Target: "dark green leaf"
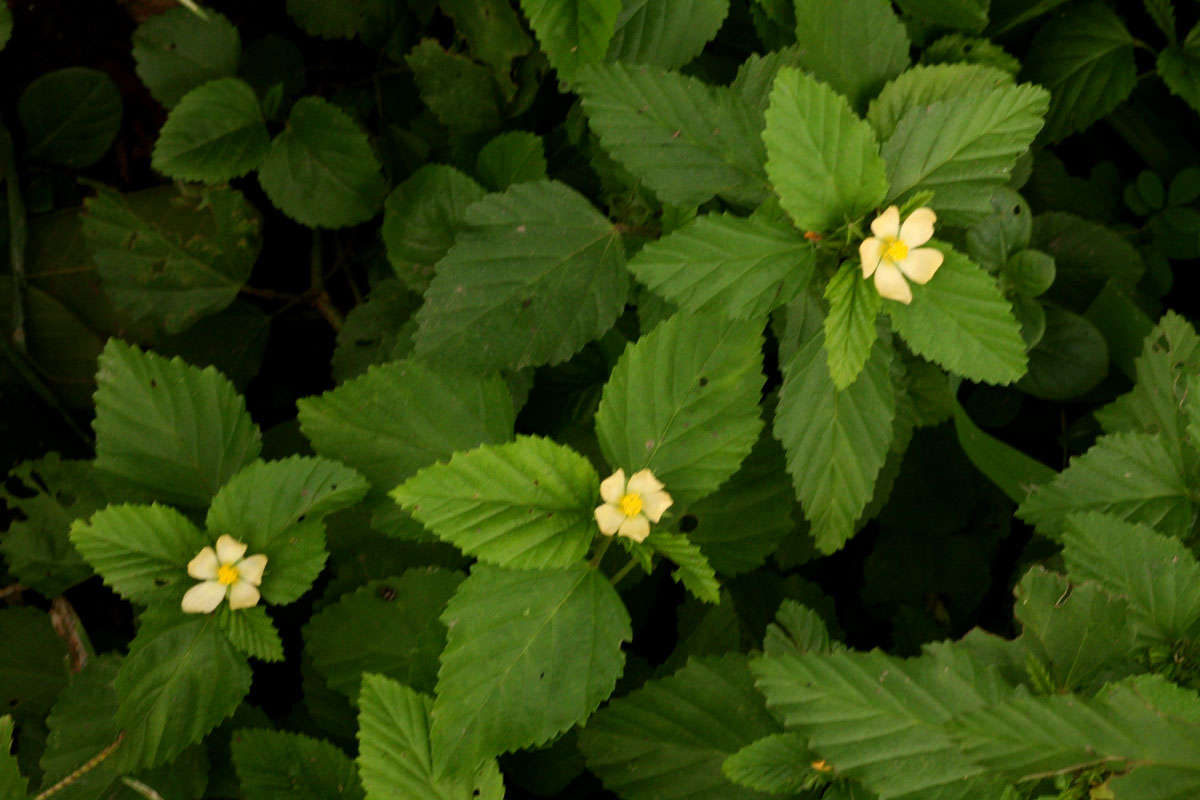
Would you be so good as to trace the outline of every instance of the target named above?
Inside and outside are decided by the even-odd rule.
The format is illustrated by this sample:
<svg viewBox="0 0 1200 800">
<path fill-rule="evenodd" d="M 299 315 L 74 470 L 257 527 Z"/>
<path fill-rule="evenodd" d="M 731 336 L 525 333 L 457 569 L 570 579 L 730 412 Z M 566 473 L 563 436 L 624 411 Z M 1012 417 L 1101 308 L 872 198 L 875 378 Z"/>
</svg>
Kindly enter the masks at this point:
<svg viewBox="0 0 1200 800">
<path fill-rule="evenodd" d="M 63 642 L 56 634 L 46 613 L 29 607 L 0 608 L 0 640 L 7 645 L 0 649 L 0 707 L 21 721 L 39 718 L 45 714 L 67 682 L 67 651 Z"/>
<path fill-rule="evenodd" d="M 499 127 L 502 117 L 495 83 L 488 69 L 466 57 L 446 51 L 434 39 L 425 39 L 408 53 L 404 60 L 412 72 L 422 100 L 438 119 L 452 131 L 469 134 L 492 130 Z"/>
<path fill-rule="evenodd" d="M 650 64 L 669 69 L 677 69 L 687 64 L 700 54 L 706 43 L 715 37 L 729 11 L 729 0 L 625 0 L 616 21 L 614 34 L 607 51 L 606 60 L 616 62 Z"/>
<path fill-rule="evenodd" d="M 83 67 L 71 67 L 45 73 L 29 84 L 19 98 L 17 112 L 24 130 L 29 156 L 56 164 L 75 168 L 86 167 L 100 160 L 112 144 L 120 128 L 122 113 L 121 95 L 115 83 L 105 72 Z"/>
<path fill-rule="evenodd" d="M 511 131 L 499 135 L 491 140 L 480 150 L 476 160 L 476 173 L 484 184 L 494 191 L 503 191 L 515 183 L 546 179 L 547 163 L 541 137 L 524 131 Z"/>
<path fill-rule="evenodd" d="M 904 27 L 887 0 L 841 0 L 833 4 L 820 0 L 795 0 L 796 39 L 801 55 L 801 67 L 848 99 L 852 107 L 859 109 L 888 81 L 908 67 L 910 42 Z M 863 34 L 869 31 L 869 45 Z"/>
<path fill-rule="evenodd" d="M 244 794 L 263 800 L 290 798 L 297 800 L 361 800 L 364 796 L 355 764 L 343 751 L 327 742 L 288 732 L 254 729 L 242 729 L 233 734 L 231 754 Z"/>
<path fill-rule="evenodd" d="M 224 78 L 206 83 L 188 92 L 170 112 L 156 142 L 152 159 L 152 167 L 166 176 L 179 180 L 221 183 L 243 175 L 259 166 L 269 150 L 270 139 L 255 90 L 238 78 Z"/>
<path fill-rule="evenodd" d="M 608 49 L 621 8 L 621 0 L 521 0 L 520 5 L 542 48 L 561 80 L 571 82 L 581 66 L 601 61 Z"/>
<path fill-rule="evenodd" d="M 1029 370 L 1017 384 L 1018 388 L 1036 397 L 1054 400 L 1066 400 L 1080 396 L 1093 388 L 1107 375 L 1109 360 L 1107 346 L 1102 334 L 1085 318 L 1055 306 L 1045 306 L 1045 332 L 1036 346 L 1029 353 Z"/>
<path fill-rule="evenodd" d="M 138 75 L 145 84 L 153 97 L 169 109 L 191 90 L 213 79 L 234 76 L 237 72 L 241 51 L 240 34 L 225 16 L 208 8 L 204 19 L 185 8 L 179 7 L 151 16 L 133 32 L 133 55 Z"/>
</svg>

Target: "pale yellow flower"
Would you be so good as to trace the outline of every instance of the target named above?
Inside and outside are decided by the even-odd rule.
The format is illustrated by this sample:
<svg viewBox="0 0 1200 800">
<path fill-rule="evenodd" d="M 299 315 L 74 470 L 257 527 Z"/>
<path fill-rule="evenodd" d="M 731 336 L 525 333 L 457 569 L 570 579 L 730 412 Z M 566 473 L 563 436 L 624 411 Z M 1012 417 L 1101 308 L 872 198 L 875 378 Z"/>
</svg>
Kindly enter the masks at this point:
<svg viewBox="0 0 1200 800">
<path fill-rule="evenodd" d="M 642 470 L 632 475 L 627 483 L 623 469 L 619 469 L 600 484 L 600 491 L 604 504 L 595 509 L 594 513 L 600 532 L 609 536 L 616 534 L 641 542 L 648 536 L 651 522 L 657 523 L 673 502 L 669 494 L 663 491 L 664 485 L 655 478 L 650 470 Z"/>
<path fill-rule="evenodd" d="M 929 281 L 943 262 L 944 254 L 933 248 L 920 248 L 932 237 L 937 216 L 932 209 L 925 207 L 915 209 L 901 225 L 898 206 L 890 206 L 871 223 L 872 236 L 864 240 L 859 247 L 859 251 L 864 279 L 874 275 L 876 288 L 881 296 L 906 304 L 912 301 L 912 293 L 905 278 L 923 285 Z"/>
<path fill-rule="evenodd" d="M 187 572 L 192 577 L 203 581 L 187 591 L 181 602 L 182 610 L 188 613 L 211 613 L 228 596 L 230 608 L 235 610 L 252 607 L 259 602 L 260 594 L 258 588 L 268 559 L 266 555 L 261 554 L 243 558 L 248 545 L 237 541 L 228 535 L 223 535 L 216 541 L 216 548 L 206 546 L 187 564 Z"/>
</svg>

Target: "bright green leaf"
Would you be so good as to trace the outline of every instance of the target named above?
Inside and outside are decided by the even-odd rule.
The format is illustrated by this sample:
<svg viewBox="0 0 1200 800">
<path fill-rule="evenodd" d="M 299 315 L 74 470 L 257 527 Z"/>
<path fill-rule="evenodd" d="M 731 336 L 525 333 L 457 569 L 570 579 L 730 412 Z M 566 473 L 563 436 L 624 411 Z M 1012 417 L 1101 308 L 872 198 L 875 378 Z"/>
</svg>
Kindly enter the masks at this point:
<svg viewBox="0 0 1200 800">
<path fill-rule="evenodd" d="M 221 183 L 242 175 L 259 166 L 269 149 L 270 140 L 257 95 L 248 84 L 238 78 L 224 78 L 206 83 L 188 92 L 170 112 L 155 144 L 152 160 L 153 169 L 177 180 Z"/>
<path fill-rule="evenodd" d="M 888 81 L 908 67 L 910 42 L 904 27 L 887 0 L 841 0 L 833 4 L 822 0 L 795 0 L 796 40 L 801 53 L 801 67 L 848 99 L 852 107 L 859 109 Z"/>
<path fill-rule="evenodd" d="M 26 152 L 30 157 L 67 167 L 78 168 L 90 166 L 102 158 L 114 141 L 120 128 L 122 115 L 122 102 L 119 90 L 110 76 L 98 70 L 82 67 L 71 67 L 44 73 L 25 88 L 18 101 L 17 112 L 25 133 Z"/>
<path fill-rule="evenodd" d="M 866 116 L 881 141 L 889 139 L 903 116 L 913 108 L 967 95 L 987 93 L 994 89 L 1012 85 L 1013 76 L 1005 72 L 988 66 L 968 64 L 939 64 L 935 65 L 919 65 L 907 70 L 888 83 L 870 103 Z"/>
<path fill-rule="evenodd" d="M 645 542 L 658 553 L 664 556 L 677 566 L 672 573 L 674 580 L 682 584 L 690 593 L 703 602 L 715 604 L 720 602 L 720 586 L 716 579 L 714 571 L 704 554 L 685 534 L 675 534 L 660 530 L 654 530 Z"/>
<path fill-rule="evenodd" d="M 279 633 L 262 605 L 243 609 L 231 610 L 227 604 L 222 604 L 216 612 L 217 622 L 235 648 L 250 657 L 270 662 L 281 662 L 284 657 L 283 645 Z"/>
<path fill-rule="evenodd" d="M 510 131 L 492 138 L 478 153 L 475 171 L 482 182 L 494 191 L 503 191 L 515 183 L 543 180 L 547 177 L 547 163 L 541 137 L 525 131 Z"/>
<path fill-rule="evenodd" d="M 521 0 L 520 5 L 544 52 L 562 81 L 572 81 L 581 66 L 601 61 L 608 49 L 621 8 L 621 0 Z"/>
<path fill-rule="evenodd" d="M 727 778 L 741 785 L 772 794 L 792 794 L 813 786 L 817 773 L 810 765 L 817 760 L 817 756 L 807 747 L 805 738 L 794 733 L 768 735 L 749 744 L 726 759 L 722 768 Z"/>
<path fill-rule="evenodd" d="M 882 305 L 882 299 L 872 282 L 863 279 L 859 263 L 845 262 L 826 286 L 824 294 L 830 310 L 824 320 L 825 350 L 831 377 L 838 391 L 844 390 L 854 382 L 867 360 L 877 336 L 876 318 Z"/>
<path fill-rule="evenodd" d="M 948 63 L 954 64 L 958 63 L 975 64 L 995 68 L 1015 77 L 1022 70 L 1020 61 L 1007 52 L 1004 48 L 985 38 L 969 36 L 962 34 L 950 34 L 941 37 L 925 46 L 921 56 L 922 61 L 929 64 Z"/>
<path fill-rule="evenodd" d="M 241 51 L 240 37 L 237 29 L 224 15 L 207 8 L 205 19 L 180 6 L 150 17 L 135 30 L 132 39 L 137 73 L 153 97 L 169 110 L 190 91 L 212 80 L 237 75 Z"/>
<path fill-rule="evenodd" d="M 361 800 L 365 795 L 359 781 L 355 762 L 341 750 L 328 742 L 289 732 L 258 729 L 242 729 L 234 733 L 231 744 L 231 757 L 245 795 L 264 800 L 291 798 L 295 800 Z"/>
<path fill-rule="evenodd" d="M 624 0 L 605 59 L 611 62 L 650 64 L 669 69 L 677 69 L 687 64 L 700 54 L 705 44 L 715 37 L 729 11 L 729 0 Z"/>
</svg>

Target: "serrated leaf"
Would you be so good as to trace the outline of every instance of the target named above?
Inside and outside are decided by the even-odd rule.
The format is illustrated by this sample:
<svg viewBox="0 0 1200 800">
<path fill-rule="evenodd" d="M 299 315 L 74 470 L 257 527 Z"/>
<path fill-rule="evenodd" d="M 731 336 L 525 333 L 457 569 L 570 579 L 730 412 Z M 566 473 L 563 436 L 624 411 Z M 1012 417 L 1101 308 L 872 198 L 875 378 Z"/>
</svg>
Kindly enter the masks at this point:
<svg viewBox="0 0 1200 800">
<path fill-rule="evenodd" d="M 891 302 L 885 304 L 894 328 L 913 352 L 939 364 L 950 371 L 976 381 L 1004 384 L 1017 380 L 1026 371 L 1027 360 L 1019 326 L 994 277 L 947 244 L 935 240 L 928 245 L 944 253 L 944 261 L 932 279 L 925 285 L 911 284 L 913 299 L 909 305 Z"/>
<path fill-rule="evenodd" d="M 405 62 L 411 71 L 423 102 L 439 121 L 454 133 L 473 134 L 494 130 L 500 126 L 502 117 L 497 88 L 490 71 L 484 66 L 465 56 L 444 50 L 435 39 L 424 39 L 405 56 Z"/>
<path fill-rule="evenodd" d="M 882 343 L 877 343 L 859 377 L 844 391 L 838 391 L 829 373 L 822 333 L 806 341 L 783 368 L 784 379 L 774 423 L 774 433 L 787 453 L 787 468 L 806 517 L 812 524 L 812 534 L 821 552 L 833 553 L 856 533 L 856 522 L 873 493 L 875 481 L 884 462 L 891 442 L 896 405 L 888 365 L 888 354 Z"/>
<path fill-rule="evenodd" d="M 494 759 L 487 761 L 472 775 L 435 777 L 435 764 L 442 760 L 430 741 L 432 699 L 381 675 L 365 675 L 359 700 L 358 735 L 359 747 L 358 766 L 370 800 L 504 800 L 503 781 Z"/>
<path fill-rule="evenodd" d="M 287 0 L 287 13 L 307 34 L 328 39 L 349 39 L 371 27 L 371 22 L 377 22 L 382 26 L 383 20 L 373 20 L 377 16 L 381 16 L 386 6 L 376 0 L 341 0 L 335 4 L 321 0 Z"/>
<path fill-rule="evenodd" d="M 610 465 L 625 469 L 628 476 L 642 469 L 650 469 L 681 509 L 712 492 L 733 475 L 754 444 L 762 425 L 758 404 L 763 380 L 761 372 L 761 320 L 733 321 L 680 313 L 666 320 L 625 350 L 605 385 L 596 416 L 596 429 L 602 451 Z"/>
<path fill-rule="evenodd" d="M 206 83 L 188 92 L 169 113 L 154 147 L 152 165 L 155 170 L 177 180 L 219 183 L 241 176 L 260 165 L 270 146 L 269 135 L 256 93 L 248 84 L 238 78 L 223 78 Z"/>
<path fill-rule="evenodd" d="M 426 294 L 426 302 L 417 315 L 416 353 L 425 360 L 440 361 L 482 371 L 557 363 L 564 360 L 609 329 L 624 306 L 629 284 L 620 237 L 613 224 L 574 190 L 555 180 L 516 184 L 502 194 L 492 194 L 467 209 L 469 228 L 459 234 L 447 255 L 438 263 L 437 273 Z"/>
<path fill-rule="evenodd" d="M 413 349 L 412 336 L 417 327 L 411 317 L 422 302 L 420 296 L 409 290 L 399 279 L 386 278 L 373 286 L 365 301 L 355 306 L 346 316 L 342 327 L 337 334 L 337 344 L 331 360 L 332 376 L 338 384 L 364 374 L 369 367 L 401 359 L 410 355 Z"/>
<path fill-rule="evenodd" d="M 240 37 L 237 29 L 220 13 L 207 8 L 204 19 L 185 8 L 170 8 L 162 13 L 153 15 L 140 24 L 133 34 L 132 41 L 137 74 L 156 100 L 169 109 L 191 90 L 212 80 L 236 75 L 241 53 Z"/>
<path fill-rule="evenodd" d="M 709 214 L 700 216 L 664 237 L 643 247 L 629 262 L 628 267 L 635 277 L 653 291 L 674 303 L 683 311 L 717 314 L 734 319 L 758 318 L 795 297 L 808 283 L 812 275 L 814 252 L 810 244 L 799 237 L 791 225 L 757 216 L 748 218 Z"/>
<path fill-rule="evenodd" d="M 1136 81 L 1134 56 L 1135 42 L 1119 16 L 1107 6 L 1097 1 L 1076 6 L 1041 26 L 1034 38 L 1025 62 L 1024 76 L 1050 89 L 1053 101 L 1046 116 L 1045 137 L 1052 142 L 1086 128 L 1109 113 L 1128 97 Z"/>
<path fill-rule="evenodd" d="M 889 139 L 903 116 L 913 108 L 971 94 L 985 94 L 997 88 L 1013 85 L 1013 75 L 989 66 L 970 64 L 937 64 L 933 65 L 919 65 L 905 71 L 884 86 L 868 107 L 866 118 L 881 141 Z"/>
<path fill-rule="evenodd" d="M 115 719 L 118 709 L 113 683 L 121 661 L 121 655 L 107 654 L 90 660 L 87 665 L 60 694 L 47 719 L 48 734 L 45 749 L 40 758 L 44 788 L 49 788 L 98 756 L 120 741 L 120 731 Z M 106 758 L 54 794 L 62 800 L 95 800 L 116 777 L 115 762 Z"/>
<path fill-rule="evenodd" d="M 662 201 L 684 207 L 697 206 L 717 195 L 738 206 L 757 206 L 767 194 L 763 166 L 765 156 L 760 137 L 761 119 L 733 89 L 709 86 L 694 78 L 648 66 L 606 64 L 589 67 L 581 72 L 575 84 L 591 126 L 606 151 L 636 177 L 642 180 Z"/>
<path fill-rule="evenodd" d="M 20 721 L 38 719 L 51 707 L 60 691 L 67 683 L 67 652 L 64 642 L 56 634 L 46 613 L 30 607 L 0 608 L 0 640 L 11 645 L 0 649 L 0 707 Z"/>
<path fill-rule="evenodd" d="M 255 729 L 241 729 L 234 733 L 231 744 L 231 758 L 240 781 L 242 791 L 247 795 L 264 800 L 279 798 L 295 798 L 299 800 L 359 800 L 364 797 L 355 762 L 340 749 L 325 741 L 290 732 Z"/>
<path fill-rule="evenodd" d="M 445 645 L 446 629 L 439 619 L 445 605 L 464 578 L 460 573 L 434 568 L 408 570 L 398 577 L 374 581 L 343 597 L 314 616 L 305 628 L 306 651 L 330 688 L 356 700 L 364 674 L 377 673 L 399 680 L 419 691 L 433 691 L 437 678 L 438 658 Z M 368 638 L 360 634 L 365 628 L 373 632 Z"/>
<path fill-rule="evenodd" d="M 729 0 L 625 0 L 616 21 L 613 37 L 609 44 L 605 60 L 612 62 L 650 64 L 669 69 L 677 69 L 692 61 L 716 35 L 729 12 Z"/>
<path fill-rule="evenodd" d="M 176 359 L 169 360 L 111 338 L 100 357 L 95 398 L 96 466 L 169 503 L 203 509 L 230 476 L 259 455 L 261 436 L 245 409 L 244 401 L 229 381 L 212 368 L 198 369 Z"/>
<path fill-rule="evenodd" d="M 245 659 L 234 648 L 210 614 L 197 618 L 188 618 L 167 627 L 145 626 L 135 639 L 115 679 L 118 701 L 117 724 L 126 734 L 114 758 L 125 770 L 153 766 L 166 762 L 203 737 L 234 711 L 249 689 L 251 674 Z"/>
<path fill-rule="evenodd" d="M 1200 111 L 1200 25 L 1196 25 L 1188 34 L 1182 44 L 1171 44 L 1159 53 L 1156 66 L 1158 74 L 1172 93 L 1180 97 L 1191 106 L 1193 110 Z M 1170 15 L 1171 9 L 1168 0 L 1161 0 L 1157 5 L 1166 5 L 1164 13 Z M 1168 15 L 1172 27 L 1171 39 L 1174 35 L 1173 28 L 1174 19 Z"/>
<path fill-rule="evenodd" d="M 887 0 L 842 0 L 836 3 L 829 3 L 822 0 L 795 0 L 796 40 L 801 53 L 801 67 L 849 99 L 851 106 L 861 109 L 886 81 L 894 77 L 908 66 L 910 41 L 902 23 Z M 864 47 L 863 34 L 870 31 L 870 46 Z"/>
<path fill-rule="evenodd" d="M 762 797 L 757 792 L 729 783 L 720 769 L 725 758 L 758 738 L 778 732 L 778 726 L 764 708 L 742 654 L 730 654 L 723 657 L 694 658 L 673 676 L 647 682 L 642 688 L 614 701 L 592 718 L 580 736 L 580 745 L 589 769 L 599 777 L 607 789 L 628 800 L 672 800 L 679 797 L 695 800 L 745 800 Z"/>
<path fill-rule="evenodd" d="M 824 294 L 829 310 L 824 322 L 825 349 L 830 375 L 838 391 L 844 390 L 854 382 L 869 357 L 872 346 L 877 337 L 876 319 L 882 304 L 882 298 L 872 283 L 863 279 L 859 265 L 847 261 L 827 283 Z"/>
<path fill-rule="evenodd" d="M 44 458 L 20 463 L 8 473 L 13 488 L 21 487 L 19 495 L 0 484 L 0 495 L 10 511 L 23 517 L 13 520 L 0 540 L 0 548 L 10 573 L 24 584 L 47 597 L 56 597 L 67 589 L 91 576 L 92 571 L 70 544 L 69 530 L 73 520 L 90 516 L 108 503 L 107 494 L 96 480 L 92 461 L 63 460 L 55 453 L 49 453 Z"/>
<path fill-rule="evenodd" d="M 989 91 L 954 97 L 911 108 L 902 116 L 880 151 L 887 164 L 888 201 L 901 205 L 920 191 L 934 191 L 934 198 L 928 205 L 938 212 L 940 224 L 966 226 L 991 214 L 990 189 L 1004 185 L 1019 157 L 1028 150 L 1041 126 L 1051 96 L 1042 88 L 1029 84 L 999 86 Z"/>
<path fill-rule="evenodd" d="M 294 220 L 313 228 L 339 228 L 364 222 L 377 214 L 387 189 L 380 165 L 365 135 L 348 114 L 321 97 L 303 97 L 293 106 L 285 129 L 275 137 L 259 169 L 259 181 L 274 205 Z"/>
<path fill-rule="evenodd" d="M 826 231 L 858 218 L 882 201 L 887 189 L 885 166 L 879 155 L 878 144 L 868 124 L 856 116 L 844 97 L 810 75 L 791 67 L 780 67 L 770 95 L 770 104 L 765 113 L 766 127 L 763 136 L 767 154 L 766 171 L 783 207 L 801 230 Z"/>
<path fill-rule="evenodd" d="M 647 544 L 676 565 L 672 573 L 673 579 L 683 585 L 690 593 L 703 602 L 715 604 L 720 602 L 720 586 L 716 579 L 715 573 L 702 551 L 685 535 L 656 530 L 646 540 Z"/>
<path fill-rule="evenodd" d="M 621 8 L 621 0 L 521 0 L 520 5 L 544 52 L 562 80 L 571 82 L 581 66 L 601 61 L 608 49 Z"/>
<path fill-rule="evenodd" d="M 992 67 L 1015 77 L 1021 69 L 1020 61 L 1008 53 L 1004 48 L 985 38 L 969 36 L 962 34 L 949 34 L 938 39 L 925 46 L 921 59 L 924 63 L 966 63 Z"/>
<path fill-rule="evenodd" d="M 232 611 L 227 604 L 222 604 L 217 611 L 217 622 L 233 646 L 247 656 L 269 662 L 283 661 L 284 656 L 283 644 L 278 631 L 262 605 Z"/>
<path fill-rule="evenodd" d="M 1144 5 L 1147 13 L 1163 33 L 1173 44 L 1176 35 L 1175 28 L 1175 15 L 1172 0 L 1144 0 Z"/>
<path fill-rule="evenodd" d="M 321 395 L 298 400 L 300 426 L 318 454 L 336 458 L 363 474 L 376 490 L 388 491 L 423 467 L 459 451 L 511 440 L 515 415 L 511 397 L 503 380 L 496 375 L 484 376 L 431 367 L 416 361 L 402 361 L 369 368 L 365 374 Z"/>
<path fill-rule="evenodd" d="M 122 102 L 120 92 L 111 77 L 104 72 L 86 67 L 71 67 L 42 74 L 25 88 L 18 101 L 17 112 L 25 133 L 26 154 L 30 157 L 73 168 L 87 167 L 101 159 L 112 144 L 119 130 L 122 116 Z"/>
<path fill-rule="evenodd" d="M 951 28 L 979 33 L 987 26 L 990 0 L 899 0 L 900 7 L 907 13 L 942 27 Z"/>
<path fill-rule="evenodd" d="M 1159 436 L 1134 433 L 1120 433 L 1101 437 L 1087 453 L 1072 458 L 1068 466 L 1052 482 L 1039 486 L 1018 509 L 1018 516 L 1036 527 L 1041 534 L 1054 538 L 1060 535 L 1067 515 L 1075 512 L 1094 511 L 1110 514 L 1121 520 L 1145 523 L 1168 535 L 1183 537 L 1190 534 L 1195 515 L 1189 488 L 1181 467 L 1172 456 Z"/>
<path fill-rule="evenodd" d="M 131 601 L 148 604 L 180 594 L 179 587 L 189 588 L 195 582 L 186 572 L 187 563 L 204 547 L 210 544 L 209 538 L 186 517 L 171 507 L 156 505 L 112 505 L 95 513 L 88 521 L 78 520 L 71 527 L 70 535 L 73 545 L 110 587 Z"/>
<path fill-rule="evenodd" d="M 859 780 L 883 800 L 900 797 L 951 799 L 999 798 L 1002 785 L 986 776 L 985 770 L 962 756 L 942 726 L 957 715 L 1001 701 L 1010 692 L 996 674 L 961 649 L 935 645 L 919 658 L 901 659 L 877 651 L 765 656 L 750 663 L 759 689 L 766 695 L 768 708 L 782 717 L 786 728 L 808 737 L 810 746 L 840 774 Z"/>
<path fill-rule="evenodd" d="M 12 740 L 12 735 L 14 727 L 13 718 L 8 715 L 0 716 L 0 796 L 14 800 L 23 800 L 28 797 L 27 792 L 28 784 L 26 779 L 21 775 L 16 756 L 11 754 Z"/>
<path fill-rule="evenodd" d="M 787 599 L 781 604 L 774 621 L 768 624 L 764 635 L 763 649 L 770 657 L 789 654 L 797 656 L 807 652 L 827 653 L 833 646 L 827 625 L 818 613 L 792 599 Z"/>
<path fill-rule="evenodd" d="M 509 131 L 492 138 L 477 154 L 475 171 L 481 181 L 493 191 L 503 191 L 515 183 L 542 180 L 546 178 L 547 164 L 542 138 L 526 131 Z"/>
<path fill-rule="evenodd" d="M 724 760 L 722 770 L 728 779 L 743 786 L 772 794 L 792 794 L 812 786 L 816 772 L 810 765 L 816 760 L 815 755 L 807 747 L 805 738 L 795 733 L 770 734 L 749 744 Z"/>
<path fill-rule="evenodd" d="M 249 277 L 261 248 L 261 216 L 238 190 L 214 187 L 184 194 L 171 185 L 124 195 L 96 184 L 97 194 L 85 202 L 86 213 L 81 216 L 83 233 L 105 291 L 115 307 L 129 314 L 133 319 L 149 321 L 171 334 L 182 332 L 202 318 L 230 306 Z"/>
<path fill-rule="evenodd" d="M 432 713 L 432 742 L 439 772 L 470 772 L 481 762 L 505 751 L 541 744 L 585 719 L 610 694 L 625 662 L 620 645 L 631 638 L 630 619 L 621 600 L 604 575 L 588 566 L 542 571 L 515 571 L 477 564 L 449 603 L 441 618 L 449 630 Z"/>
<path fill-rule="evenodd" d="M 497 75 L 501 76 L 510 71 L 514 58 L 527 55 L 533 47 L 533 41 L 525 31 L 517 12 L 507 0 L 441 0 L 437 5 L 441 11 L 454 21 L 456 34 L 465 40 L 474 58 L 490 66 Z"/>
<path fill-rule="evenodd" d="M 593 517 L 600 479 L 588 459 L 565 446 L 540 437 L 522 436 L 512 443 L 484 446 L 454 455 L 448 463 L 428 466 L 388 494 L 441 539 L 454 544 L 468 554 L 496 565 L 521 569 L 541 569 L 573 566 L 584 556 L 597 531 Z"/>
<path fill-rule="evenodd" d="M 1142 640 L 1172 642 L 1192 635 L 1200 616 L 1200 566 L 1195 557 L 1178 539 L 1161 535 L 1144 525 L 1125 522 L 1097 513 L 1068 515 L 1062 537 L 1064 545 L 1063 557 L 1072 580 L 1096 582 L 1112 594 L 1126 599 Z"/>
</svg>

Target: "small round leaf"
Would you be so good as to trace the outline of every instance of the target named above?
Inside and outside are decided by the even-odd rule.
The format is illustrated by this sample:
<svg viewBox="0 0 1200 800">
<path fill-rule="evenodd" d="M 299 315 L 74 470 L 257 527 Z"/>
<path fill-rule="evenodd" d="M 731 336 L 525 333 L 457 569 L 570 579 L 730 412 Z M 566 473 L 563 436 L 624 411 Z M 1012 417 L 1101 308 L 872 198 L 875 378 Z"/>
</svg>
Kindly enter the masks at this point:
<svg viewBox="0 0 1200 800">
<path fill-rule="evenodd" d="M 179 180 L 220 183 L 245 174 L 259 165 L 270 147 L 270 141 L 256 93 L 248 84 L 238 78 L 225 78 L 208 82 L 185 95 L 169 115 L 153 151 L 152 166 L 159 172 Z"/>
</svg>

